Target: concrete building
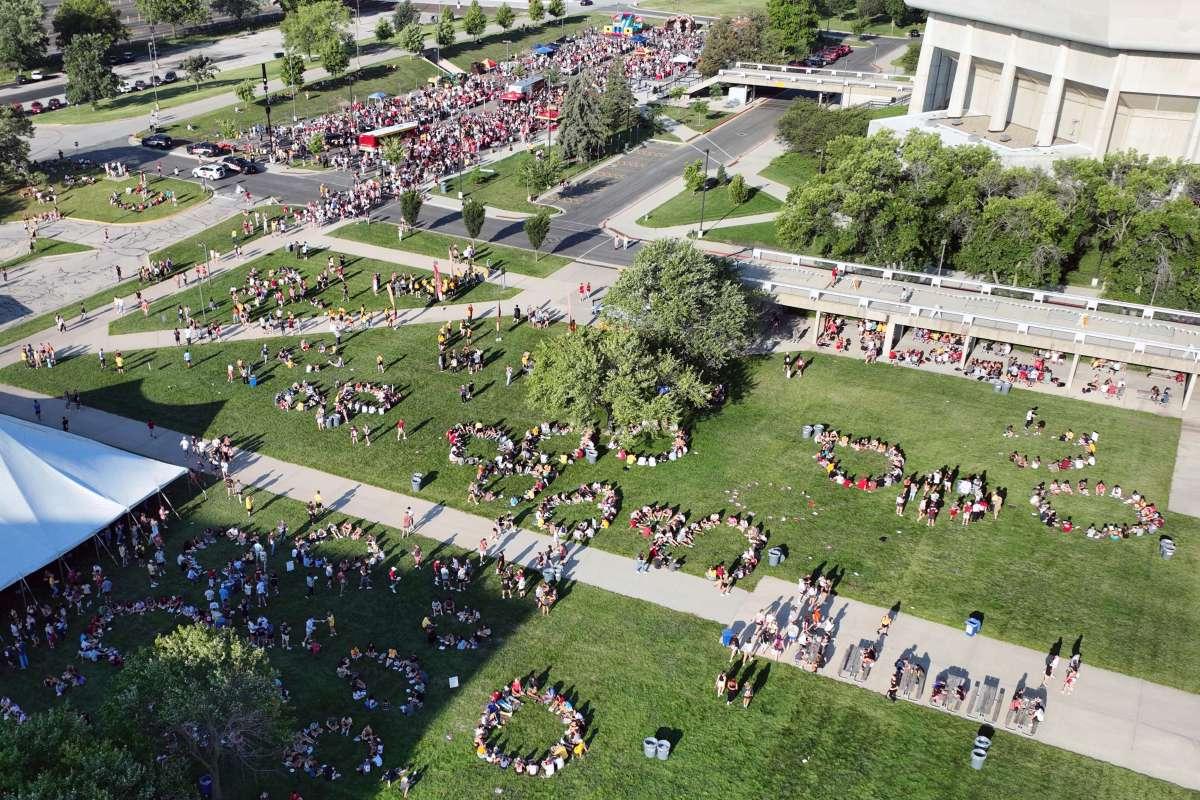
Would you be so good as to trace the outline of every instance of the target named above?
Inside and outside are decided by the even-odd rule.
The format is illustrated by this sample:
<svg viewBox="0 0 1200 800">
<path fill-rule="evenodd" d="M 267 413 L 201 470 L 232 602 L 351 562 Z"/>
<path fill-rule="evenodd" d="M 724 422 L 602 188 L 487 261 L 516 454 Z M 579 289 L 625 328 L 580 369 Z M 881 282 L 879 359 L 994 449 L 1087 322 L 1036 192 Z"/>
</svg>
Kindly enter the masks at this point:
<svg viewBox="0 0 1200 800">
<path fill-rule="evenodd" d="M 908 116 L 881 121 L 874 127 L 889 127 L 901 132 L 914 127 L 939 133 L 948 143 L 983 142 L 997 151 L 1007 163 L 1045 162 L 1058 157 L 1102 154 L 1131 148 L 1151 155 L 1200 160 L 1200 0 L 937 0 L 909 0 L 909 4 L 929 13 Z"/>
</svg>

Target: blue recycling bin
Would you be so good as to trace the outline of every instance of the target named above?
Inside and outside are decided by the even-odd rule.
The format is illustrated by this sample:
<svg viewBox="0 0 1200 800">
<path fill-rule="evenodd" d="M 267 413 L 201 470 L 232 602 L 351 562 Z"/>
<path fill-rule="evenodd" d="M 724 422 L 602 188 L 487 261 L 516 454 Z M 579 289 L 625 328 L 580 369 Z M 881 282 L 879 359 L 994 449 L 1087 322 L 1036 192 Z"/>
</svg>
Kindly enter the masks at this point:
<svg viewBox="0 0 1200 800">
<path fill-rule="evenodd" d="M 200 794 L 202 798 L 211 798 L 213 790 L 213 780 L 211 776 L 207 774 L 200 776 L 198 782 L 198 786 Z"/>
<path fill-rule="evenodd" d="M 965 627 L 964 631 L 966 636 L 973 637 L 977 635 L 980 631 L 982 622 L 979 618 L 974 616 L 968 618 L 965 623 Z"/>
<path fill-rule="evenodd" d="M 730 644 L 734 635 L 734 632 L 732 628 L 725 628 L 721 634 L 721 643 L 723 647 L 728 647 Z"/>
<path fill-rule="evenodd" d="M 258 380 L 256 375 L 250 375 L 248 381 L 250 388 L 256 388 L 258 384 Z"/>
</svg>

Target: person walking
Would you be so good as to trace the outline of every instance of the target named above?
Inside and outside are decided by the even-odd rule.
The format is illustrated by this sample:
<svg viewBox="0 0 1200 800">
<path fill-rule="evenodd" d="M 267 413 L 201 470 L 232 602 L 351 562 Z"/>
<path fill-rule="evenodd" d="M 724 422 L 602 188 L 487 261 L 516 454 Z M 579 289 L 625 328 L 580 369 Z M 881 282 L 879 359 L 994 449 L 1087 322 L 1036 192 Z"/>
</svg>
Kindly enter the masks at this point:
<svg viewBox="0 0 1200 800">
<path fill-rule="evenodd" d="M 405 419 L 401 418 L 395 422 L 396 436 L 396 440 L 399 441 L 403 440 L 407 442 L 406 427 Z"/>
<path fill-rule="evenodd" d="M 401 529 L 403 534 L 406 538 L 412 535 L 415 529 L 415 521 L 411 506 L 406 508 L 401 521 Z"/>
<path fill-rule="evenodd" d="M 35 399 L 33 401 L 33 409 L 35 416 L 36 420 L 40 423 L 42 420 L 42 411 L 41 406 L 39 400 Z"/>
<path fill-rule="evenodd" d="M 150 438 L 156 438 L 155 424 L 152 418 L 147 421 L 147 425 L 149 432 Z"/>
</svg>

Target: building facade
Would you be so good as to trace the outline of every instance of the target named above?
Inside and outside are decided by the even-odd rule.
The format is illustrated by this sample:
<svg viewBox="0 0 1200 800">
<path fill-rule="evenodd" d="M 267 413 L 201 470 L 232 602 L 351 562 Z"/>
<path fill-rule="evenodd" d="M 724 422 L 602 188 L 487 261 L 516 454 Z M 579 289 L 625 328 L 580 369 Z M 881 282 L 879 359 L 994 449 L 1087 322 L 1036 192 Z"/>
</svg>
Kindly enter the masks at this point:
<svg viewBox="0 0 1200 800">
<path fill-rule="evenodd" d="M 928 129 L 952 127 L 945 138 L 987 142 L 1017 162 L 1035 152 L 1098 156 L 1131 148 L 1151 155 L 1200 161 L 1200 0 L 908 0 L 929 14 L 915 79 L 908 128 L 917 119 Z M 894 128 L 904 131 L 906 118 L 897 118 Z"/>
</svg>

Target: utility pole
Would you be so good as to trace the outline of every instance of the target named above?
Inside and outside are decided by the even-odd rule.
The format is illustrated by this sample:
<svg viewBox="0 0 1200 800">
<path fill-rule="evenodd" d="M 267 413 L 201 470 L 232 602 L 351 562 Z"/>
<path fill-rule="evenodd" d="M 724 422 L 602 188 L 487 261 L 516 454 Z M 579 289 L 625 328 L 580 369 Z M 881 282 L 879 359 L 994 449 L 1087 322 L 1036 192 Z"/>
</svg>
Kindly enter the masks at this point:
<svg viewBox="0 0 1200 800">
<path fill-rule="evenodd" d="M 704 234 L 704 220 L 705 200 L 707 189 L 707 183 L 709 167 L 709 148 L 704 149 L 705 159 L 703 179 L 701 190 L 701 199 L 699 229 L 699 238 L 703 238 Z"/>
<path fill-rule="evenodd" d="M 266 62 L 261 63 L 262 84 L 264 96 L 264 105 L 266 117 L 266 132 L 269 147 L 273 153 L 273 135 L 271 119 L 271 110 L 270 95 L 268 89 L 268 82 Z"/>
</svg>

